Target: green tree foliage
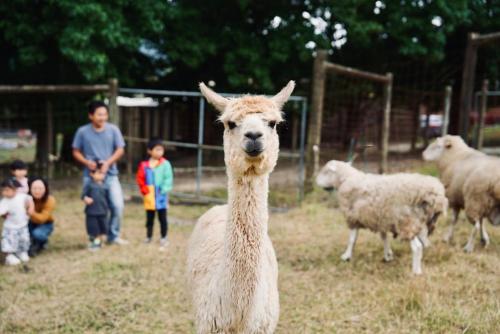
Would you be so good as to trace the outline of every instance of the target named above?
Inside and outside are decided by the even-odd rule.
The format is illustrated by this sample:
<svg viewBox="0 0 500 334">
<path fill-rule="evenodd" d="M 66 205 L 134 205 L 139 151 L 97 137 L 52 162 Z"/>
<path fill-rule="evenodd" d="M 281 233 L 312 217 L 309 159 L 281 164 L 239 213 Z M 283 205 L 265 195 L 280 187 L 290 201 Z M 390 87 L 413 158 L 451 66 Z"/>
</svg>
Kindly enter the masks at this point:
<svg viewBox="0 0 500 334">
<path fill-rule="evenodd" d="M 467 31 L 485 32 L 500 31 L 500 0 L 305 0 L 210 0 L 159 1 L 151 0 L 73 1 L 67 0 L 33 1 L 0 2 L 0 41 L 1 47 L 0 66 L 3 82 L 91 82 L 102 81 L 111 76 L 117 76 L 122 84 L 147 85 L 187 89 L 193 89 L 195 81 L 214 80 L 219 90 L 250 90 L 270 92 L 282 85 L 290 78 L 307 78 L 310 74 L 313 52 L 319 48 L 328 48 L 334 61 L 375 71 L 398 70 L 395 64 L 406 63 L 418 66 L 423 64 L 436 67 L 452 64 L 456 70 L 461 64 Z M 498 75 L 499 50 L 487 49 L 478 66 L 491 75 Z"/>
<path fill-rule="evenodd" d="M 20 0 L 0 2 L 0 42 L 2 46 L 2 72 L 9 74 L 7 78 L 12 82 L 92 82 L 112 76 L 118 76 L 123 82 L 133 82 L 142 65 L 141 61 L 146 59 L 139 51 L 142 41 L 158 34 L 164 30 L 164 23 L 160 14 L 167 11 L 169 6 L 164 2 L 152 0 L 130 1 L 125 0 L 97 1 L 48 0 L 44 1 Z"/>
</svg>

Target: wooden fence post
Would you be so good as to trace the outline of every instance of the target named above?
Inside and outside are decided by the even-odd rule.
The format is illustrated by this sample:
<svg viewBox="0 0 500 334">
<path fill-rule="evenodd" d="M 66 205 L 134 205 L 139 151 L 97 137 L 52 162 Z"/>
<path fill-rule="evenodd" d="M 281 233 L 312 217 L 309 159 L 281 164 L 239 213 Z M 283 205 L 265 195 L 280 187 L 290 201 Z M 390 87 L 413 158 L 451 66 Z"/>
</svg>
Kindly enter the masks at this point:
<svg viewBox="0 0 500 334">
<path fill-rule="evenodd" d="M 381 157 L 379 171 L 383 173 L 387 172 L 388 155 L 389 147 L 390 123 L 391 105 L 392 96 L 393 73 L 387 73 L 387 81 L 385 85 L 384 98 L 384 112 L 382 134 L 382 138 Z"/>
<path fill-rule="evenodd" d="M 314 61 L 313 68 L 312 94 L 310 116 L 308 126 L 306 157 L 306 165 L 305 188 L 305 193 L 312 191 L 313 187 L 314 165 L 314 152 L 313 148 L 315 145 L 319 146 L 321 141 L 322 118 L 325 84 L 326 78 L 324 65 L 327 59 L 327 50 L 318 50 Z"/>
<path fill-rule="evenodd" d="M 115 124 L 116 126 L 120 127 L 120 120 L 119 109 L 117 104 L 118 88 L 118 80 L 115 78 L 113 78 L 108 80 L 109 88 L 109 106 L 110 118 L 111 122 Z"/>
<path fill-rule="evenodd" d="M 47 121 L 46 128 L 46 145 L 45 154 L 43 158 L 43 162 L 47 169 L 47 177 L 49 180 L 53 179 L 53 174 L 54 170 L 53 165 L 52 156 L 54 152 L 54 139 L 53 112 L 53 108 L 50 99 L 47 99 L 46 104 L 46 123 Z"/>
<path fill-rule="evenodd" d="M 450 117 L 450 111 L 452 92 L 452 87 L 449 85 L 445 87 L 444 104 L 444 113 L 443 118 L 442 131 L 441 135 L 444 136 L 448 134 L 448 130 Z"/>
<path fill-rule="evenodd" d="M 468 131 L 469 115 L 472 103 L 471 104 L 474 87 L 475 70 L 477 59 L 477 46 L 474 40 L 478 35 L 475 33 L 469 33 L 468 36 L 462 76 L 462 80 L 459 107 L 459 133 L 466 142 L 468 141 Z"/>
<path fill-rule="evenodd" d="M 479 112 L 478 125 L 477 138 L 476 145 L 478 150 L 481 150 L 483 146 L 484 134 L 484 128 L 485 118 L 487 106 L 487 98 L 489 82 L 486 78 L 483 82 L 481 94 L 481 104 Z"/>
</svg>

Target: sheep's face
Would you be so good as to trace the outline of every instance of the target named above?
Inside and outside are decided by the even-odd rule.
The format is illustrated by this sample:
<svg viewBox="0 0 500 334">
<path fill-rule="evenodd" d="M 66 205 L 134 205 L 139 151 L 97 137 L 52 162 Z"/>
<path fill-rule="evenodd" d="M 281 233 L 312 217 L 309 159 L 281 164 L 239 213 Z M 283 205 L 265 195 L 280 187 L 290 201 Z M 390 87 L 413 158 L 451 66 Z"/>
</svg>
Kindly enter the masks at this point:
<svg viewBox="0 0 500 334">
<path fill-rule="evenodd" d="M 200 84 L 201 92 L 214 107 L 222 113 L 219 119 L 224 125 L 224 146 L 225 162 L 229 172 L 233 175 L 259 175 L 270 173 L 276 165 L 279 151 L 279 139 L 275 126 L 283 120 L 281 111 L 282 107 L 292 93 L 295 82 L 291 82 L 276 95 L 270 98 L 263 96 L 251 96 L 247 95 L 239 98 L 228 99 L 219 95 L 208 88 L 204 84 Z"/>
<path fill-rule="evenodd" d="M 338 165 L 336 161 L 329 161 L 320 171 L 316 178 L 317 185 L 328 191 L 332 190 L 339 187 L 340 183 L 340 177 L 338 171 Z"/>
<path fill-rule="evenodd" d="M 459 136 L 446 135 L 438 138 L 426 148 L 422 154 L 424 160 L 429 161 L 435 161 L 439 160 L 448 152 L 452 150 L 457 148 L 467 146 Z"/>
<path fill-rule="evenodd" d="M 444 153 L 444 152 L 446 148 L 445 138 L 443 137 L 439 137 L 441 138 L 438 138 L 425 149 L 422 154 L 424 160 L 427 161 L 436 161 L 440 159 Z"/>
</svg>

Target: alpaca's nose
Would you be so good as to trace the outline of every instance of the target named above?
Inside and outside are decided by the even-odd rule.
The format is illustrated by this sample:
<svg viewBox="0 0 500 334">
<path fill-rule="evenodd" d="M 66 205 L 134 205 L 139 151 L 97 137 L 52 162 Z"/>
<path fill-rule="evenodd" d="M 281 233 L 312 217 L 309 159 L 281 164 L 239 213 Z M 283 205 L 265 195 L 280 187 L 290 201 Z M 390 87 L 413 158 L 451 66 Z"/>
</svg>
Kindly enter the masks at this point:
<svg viewBox="0 0 500 334">
<path fill-rule="evenodd" d="M 253 132 L 249 131 L 244 134 L 244 135 L 248 140 L 245 141 L 245 144 L 244 149 L 248 155 L 252 157 L 256 157 L 260 155 L 263 151 L 263 145 L 261 140 L 257 140 L 263 136 L 262 132 Z"/>
<path fill-rule="evenodd" d="M 247 132 L 245 133 L 245 137 L 246 137 L 250 139 L 255 141 L 256 140 L 261 137 L 262 137 L 263 134 L 260 132 Z"/>
</svg>

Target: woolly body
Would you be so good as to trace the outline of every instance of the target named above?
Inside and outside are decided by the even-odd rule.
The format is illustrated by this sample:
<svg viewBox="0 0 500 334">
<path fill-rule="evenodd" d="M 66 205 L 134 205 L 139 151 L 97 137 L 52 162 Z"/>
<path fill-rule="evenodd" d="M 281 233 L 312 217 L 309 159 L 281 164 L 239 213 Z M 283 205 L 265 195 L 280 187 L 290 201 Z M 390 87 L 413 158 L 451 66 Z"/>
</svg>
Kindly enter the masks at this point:
<svg viewBox="0 0 500 334">
<path fill-rule="evenodd" d="M 467 178 L 478 166 L 478 161 L 487 157 L 486 155 L 467 146 L 459 136 L 444 136 L 443 145 L 448 146 L 443 148 L 442 154 L 437 162 L 441 180 L 445 188 L 450 208 L 459 210 L 464 208 L 464 196 L 463 187 Z M 428 160 L 429 158 L 426 159 L 426 153 L 424 150 L 424 159 Z"/>
<path fill-rule="evenodd" d="M 487 217 L 494 225 L 500 224 L 500 159 L 489 156 L 468 146 L 459 136 L 448 135 L 439 138 L 427 147 L 423 154 L 423 158 L 428 161 L 436 161 L 440 173 L 440 177 L 446 189 L 446 195 L 454 212 L 453 220 L 445 237 L 446 242 L 452 240 L 454 226 L 457 222 L 460 210 L 464 209 L 469 222 L 475 226 L 464 249 L 470 253 L 474 247 L 474 239 L 476 232 L 480 230 L 482 243 L 488 246 L 489 238 L 482 220 Z"/>
<path fill-rule="evenodd" d="M 404 173 L 388 175 L 379 175 L 364 173 L 341 161 L 330 161 L 322 169 L 318 175 L 316 181 L 319 186 L 326 188 L 338 188 L 339 206 L 346 218 L 347 223 L 351 231 L 348 246 L 341 258 L 346 261 L 351 259 L 359 228 L 367 228 L 380 234 L 384 244 L 384 258 L 387 262 L 392 260 L 393 255 L 387 236 L 388 232 L 405 240 L 409 240 L 413 255 L 412 266 L 413 273 L 422 274 L 421 263 L 423 247 L 430 244 L 427 238 L 429 233 L 433 230 L 439 215 L 446 213 L 448 203 L 443 185 L 434 177 L 415 174 Z"/>
<path fill-rule="evenodd" d="M 443 185 L 434 177 L 417 174 L 402 173 L 389 175 L 382 175 L 363 173 L 345 163 L 338 169 L 342 179 L 338 188 L 340 209 L 346 217 L 349 228 L 367 228 L 374 232 L 391 232 L 404 240 L 410 240 L 419 234 L 422 229 L 437 215 L 446 213 L 447 205 Z"/>
<path fill-rule="evenodd" d="M 468 177 L 464 184 L 463 190 L 465 202 L 464 208 L 467 216 L 471 222 L 485 218 L 489 219 L 491 223 L 496 225 L 500 224 L 500 159 L 489 157 L 480 161 L 478 165 Z"/>
</svg>

